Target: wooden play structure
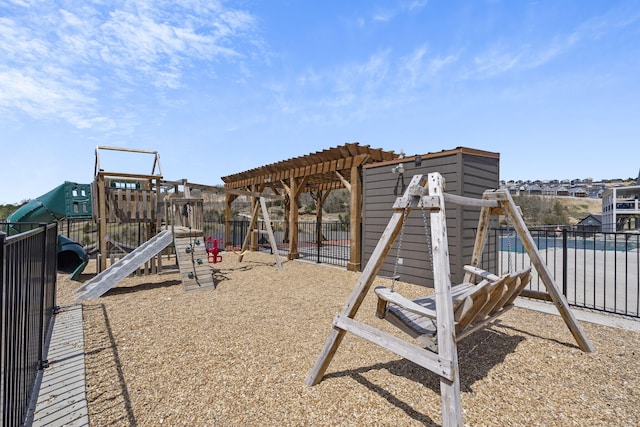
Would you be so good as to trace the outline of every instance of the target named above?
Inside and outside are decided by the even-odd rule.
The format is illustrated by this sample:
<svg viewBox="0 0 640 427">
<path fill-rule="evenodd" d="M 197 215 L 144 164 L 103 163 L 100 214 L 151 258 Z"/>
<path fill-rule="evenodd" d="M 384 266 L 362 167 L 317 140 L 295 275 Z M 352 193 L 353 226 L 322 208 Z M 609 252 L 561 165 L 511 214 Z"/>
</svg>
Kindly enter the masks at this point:
<svg viewBox="0 0 640 427">
<path fill-rule="evenodd" d="M 384 348 L 429 370 L 439 376 L 442 407 L 442 424 L 446 426 L 463 426 L 460 393 L 457 342 L 472 333 L 488 325 L 512 306 L 515 299 L 530 280 L 530 269 L 507 273 L 500 276 L 478 269 L 487 237 L 490 217 L 494 215 L 505 215 L 513 225 L 547 290 L 549 297 L 553 302 L 580 348 L 586 352 L 594 352 L 593 348 L 571 311 L 565 298 L 559 291 L 530 234 L 517 207 L 506 190 L 486 190 L 481 200 L 444 193 L 444 180 L 439 173 L 430 173 L 425 181 L 424 175 L 414 175 L 402 196 L 397 198 L 392 216 L 343 309 L 334 319 L 331 331 L 317 360 L 306 379 L 307 386 L 319 383 L 346 333 L 350 332 Z M 403 227 L 408 216 L 414 210 L 421 211 L 424 218 L 426 239 L 430 247 L 435 293 L 428 297 L 411 300 L 388 288 L 378 287 L 375 292 L 378 297 L 377 316 L 386 319 L 417 340 L 410 342 L 354 319 L 358 310 L 396 238 L 403 235 Z M 480 207 L 480 215 L 472 258 L 467 266 L 463 283 L 452 287 L 445 210 L 445 203 Z"/>
<path fill-rule="evenodd" d="M 160 228 L 160 219 L 158 209 L 158 195 L 160 191 L 162 176 L 159 155 L 156 151 L 99 146 L 95 150 L 95 158 L 94 179 L 91 190 L 94 219 L 98 226 L 98 272 L 104 271 L 107 267 L 107 261 L 109 257 L 107 245 L 108 239 L 107 232 L 109 224 L 120 224 L 124 225 L 136 223 L 142 225 L 144 234 L 149 238 L 153 237 Z M 129 173 L 103 170 L 103 157 L 106 153 L 118 155 L 122 154 L 139 157 L 143 157 L 151 162 L 151 170 L 147 173 Z M 156 273 L 162 270 L 162 258 L 153 256 L 145 264 L 144 273 Z"/>
<path fill-rule="evenodd" d="M 203 200 L 196 198 L 190 198 L 187 186 L 185 188 L 186 198 L 161 197 L 160 188 L 169 184 L 162 179 L 158 152 L 153 151 L 98 146 L 96 150 L 95 178 L 92 187 L 92 192 L 95 220 L 98 225 L 99 246 L 98 263 L 98 274 L 75 290 L 75 299 L 83 299 L 99 297 L 129 275 L 142 269 L 143 274 L 158 273 L 162 271 L 162 261 L 161 252 L 173 243 L 183 286 L 186 291 L 215 287 L 212 271 L 207 262 L 208 257 L 203 234 Z M 109 237 L 107 233 L 107 224 L 124 225 L 133 223 L 143 224 L 147 240 L 135 249 L 107 267 Z M 109 151 L 151 156 L 153 160 L 150 174 L 129 173 L 105 171 L 101 168 L 100 152 Z M 177 188 L 178 183 L 168 183 Z"/>
</svg>

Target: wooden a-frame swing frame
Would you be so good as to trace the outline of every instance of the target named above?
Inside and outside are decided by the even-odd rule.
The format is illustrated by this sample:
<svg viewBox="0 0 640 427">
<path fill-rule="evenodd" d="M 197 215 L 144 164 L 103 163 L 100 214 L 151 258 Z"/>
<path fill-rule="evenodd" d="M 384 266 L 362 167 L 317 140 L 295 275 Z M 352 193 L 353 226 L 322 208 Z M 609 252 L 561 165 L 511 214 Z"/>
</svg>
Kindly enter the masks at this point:
<svg viewBox="0 0 640 427">
<path fill-rule="evenodd" d="M 481 208 L 476 238 L 470 267 L 478 267 L 487 237 L 490 216 L 504 214 L 512 223 L 549 295 L 582 351 L 593 352 L 593 347 L 570 309 L 565 297 L 561 294 L 532 237 L 516 205 L 507 190 L 486 190 L 481 200 L 444 193 L 444 178 L 438 173 L 430 173 L 425 183 L 423 175 L 414 175 L 403 196 L 396 200 L 392 216 L 343 309 L 334 319 L 333 326 L 317 360 L 306 378 L 305 384 L 312 386 L 319 383 L 346 333 L 350 332 L 387 349 L 423 367 L 440 376 L 440 389 L 442 405 L 442 425 L 447 426 L 462 426 L 463 422 L 460 398 L 460 386 L 458 362 L 456 328 L 452 299 L 445 210 L 445 202 Z M 424 209 L 429 211 L 431 227 L 432 259 L 435 295 L 437 338 L 437 352 L 433 352 L 356 320 L 354 318 L 411 209 Z M 468 272 L 464 280 L 469 281 Z"/>
<path fill-rule="evenodd" d="M 248 249 L 252 233 L 267 233 L 278 270 L 282 272 L 282 264 L 279 257 L 277 245 L 266 203 L 264 196 L 260 196 L 253 209 L 248 231 L 246 235 L 238 258 L 239 262 L 242 262 L 244 255 Z M 263 220 L 265 225 L 266 231 L 260 230 L 257 227 L 259 210 L 262 210 Z"/>
</svg>

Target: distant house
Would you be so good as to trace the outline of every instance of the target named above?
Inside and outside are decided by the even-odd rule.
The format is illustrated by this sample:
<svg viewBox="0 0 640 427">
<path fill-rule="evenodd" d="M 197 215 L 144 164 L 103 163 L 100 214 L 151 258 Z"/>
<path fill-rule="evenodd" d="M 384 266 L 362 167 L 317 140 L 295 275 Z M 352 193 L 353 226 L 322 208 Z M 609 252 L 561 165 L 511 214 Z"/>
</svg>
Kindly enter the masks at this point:
<svg viewBox="0 0 640 427">
<path fill-rule="evenodd" d="M 527 188 L 527 191 L 529 195 L 541 195 L 542 193 L 542 188 L 537 184 L 533 184 Z"/>
<path fill-rule="evenodd" d="M 589 193 L 582 187 L 574 187 L 569 190 L 571 196 L 576 197 L 588 197 Z"/>
<path fill-rule="evenodd" d="M 570 193 L 569 192 L 568 188 L 564 186 L 560 186 L 556 191 L 556 195 L 559 196 L 569 196 Z"/>
<path fill-rule="evenodd" d="M 591 214 L 579 221 L 576 227 L 576 231 L 581 232 L 600 233 L 602 230 L 602 215 L 597 215 Z"/>
</svg>

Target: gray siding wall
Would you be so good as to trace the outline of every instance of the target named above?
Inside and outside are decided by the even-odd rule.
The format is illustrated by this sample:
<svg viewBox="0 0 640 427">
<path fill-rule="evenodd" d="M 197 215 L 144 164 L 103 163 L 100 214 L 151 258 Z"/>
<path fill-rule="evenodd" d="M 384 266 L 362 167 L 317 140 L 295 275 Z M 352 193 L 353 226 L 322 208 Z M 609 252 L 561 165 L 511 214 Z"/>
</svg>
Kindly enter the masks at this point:
<svg viewBox="0 0 640 427">
<path fill-rule="evenodd" d="M 392 173 L 393 164 L 388 164 L 363 168 L 363 238 L 362 242 L 363 268 L 368 261 L 393 212 L 393 205 L 396 198 L 402 195 L 412 176 L 416 174 L 426 175 L 431 172 L 439 172 L 446 180 L 446 192 L 459 195 L 480 198 L 485 190 L 499 187 L 499 159 L 452 150 L 451 154 L 432 157 L 424 156 L 421 166 L 415 166 L 413 157 L 404 158 L 404 189 L 398 174 Z M 428 242 L 422 210 L 413 210 L 406 221 L 403 233 L 397 273 L 402 281 L 425 286 L 433 287 L 432 267 L 427 246 Z M 447 204 L 446 211 L 452 283 L 456 284 L 462 281 L 464 274 L 462 267 L 469 262 L 472 255 L 480 208 L 463 207 Z M 399 236 L 379 272 L 379 276 L 392 276 L 396 264 Z M 428 225 L 429 219 L 428 211 L 423 211 Z"/>
</svg>

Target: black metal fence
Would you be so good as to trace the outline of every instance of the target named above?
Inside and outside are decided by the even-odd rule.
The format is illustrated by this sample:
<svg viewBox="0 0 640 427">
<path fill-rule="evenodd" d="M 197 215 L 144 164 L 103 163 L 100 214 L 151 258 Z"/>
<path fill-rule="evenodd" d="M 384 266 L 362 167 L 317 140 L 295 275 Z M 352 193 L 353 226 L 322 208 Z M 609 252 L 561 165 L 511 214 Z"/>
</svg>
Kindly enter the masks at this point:
<svg viewBox="0 0 640 427">
<path fill-rule="evenodd" d="M 340 266 L 346 266 L 350 257 L 350 234 L 349 223 L 341 222 L 323 222 L 320 226 L 315 222 L 306 222 L 300 221 L 298 225 L 298 251 L 301 259 L 322 263 Z M 272 221 L 271 223 L 279 255 L 287 256 L 289 252 L 289 233 L 287 221 Z M 250 221 L 232 221 L 230 241 L 232 246 L 237 249 L 241 248 L 249 230 Z M 224 224 L 209 223 L 205 222 L 205 235 L 217 238 L 224 238 Z M 272 253 L 273 249 L 266 234 L 258 233 L 258 245 L 261 251 Z M 264 231 L 266 227 L 263 221 L 258 221 L 257 229 Z"/>
<path fill-rule="evenodd" d="M 0 396 L 3 426 L 17 426 L 23 424 L 38 371 L 46 366 L 46 343 L 51 331 L 50 327 L 55 307 L 57 247 L 57 224 L 31 224 L 34 229 L 10 236 L 0 230 L 0 275 L 2 282 L 2 316 L 0 327 L 1 350 L 0 355 Z M 9 224 L 2 223 L 2 230 L 6 231 Z"/>
<path fill-rule="evenodd" d="M 571 230 L 566 228 L 559 230 L 554 226 L 529 229 L 543 257 L 556 281 L 571 305 L 640 318 L 640 251 L 639 247 L 640 235 L 631 233 L 598 233 L 588 230 Z M 319 228 L 315 222 L 300 221 L 298 225 L 298 248 L 301 259 L 340 266 L 346 266 L 350 256 L 350 237 L 349 222 L 325 222 Z M 488 250 L 499 254 L 482 267 L 492 271 L 504 272 L 530 265 L 530 261 L 513 229 L 493 229 L 488 241 Z M 61 227 L 71 239 L 85 244 L 97 237 L 92 221 L 70 221 Z M 271 221 L 279 254 L 287 257 L 289 249 L 288 226 L 286 221 Z M 241 248 L 250 226 L 247 221 L 231 221 L 231 244 L 237 249 Z M 135 245 L 139 240 L 146 241 L 143 231 L 137 232 L 135 225 L 114 229 L 112 234 Z M 225 223 L 205 221 L 204 234 L 225 241 Z M 260 250 L 269 252 L 273 250 L 265 234 L 259 234 L 258 241 Z M 535 272 L 530 289 L 544 291 L 544 286 Z M 260 220 L 257 227 L 263 231 L 266 225 Z"/>
<path fill-rule="evenodd" d="M 298 225 L 298 249 L 300 258 L 316 262 L 341 266 L 346 266 L 350 256 L 350 231 L 348 222 L 323 222 L 319 228 L 316 222 L 308 222 L 300 221 Z M 97 243 L 98 237 L 97 226 L 92 220 L 74 219 L 70 219 L 59 222 L 59 233 L 82 245 L 91 253 L 97 250 Z M 152 236 L 147 236 L 145 224 L 141 223 L 129 223 L 127 224 L 109 224 L 105 234 L 112 240 L 116 247 L 129 251 L 142 244 Z M 287 221 L 271 221 L 279 255 L 287 256 L 289 252 L 289 236 Z M 230 243 L 233 247 L 239 250 L 243 244 L 249 229 L 250 221 L 246 220 L 231 221 Z M 225 241 L 225 224 L 217 221 L 204 221 L 204 235 Z M 269 252 L 273 250 L 266 234 L 260 233 L 258 237 L 258 246 L 261 251 Z M 258 221 L 257 228 L 262 231 L 267 230 L 263 221 Z"/>
<path fill-rule="evenodd" d="M 559 230 L 552 228 L 531 228 L 530 232 L 547 266 L 570 305 L 633 317 L 640 317 L 640 234 L 632 233 L 596 233 L 592 231 Z M 494 229 L 488 241 L 488 250 L 496 250 L 499 255 L 495 261 L 496 265 L 483 265 L 487 270 L 502 272 L 513 271 L 531 265 L 531 260 L 513 229 Z M 534 270 L 530 290 L 546 291 L 544 284 Z"/>
</svg>

